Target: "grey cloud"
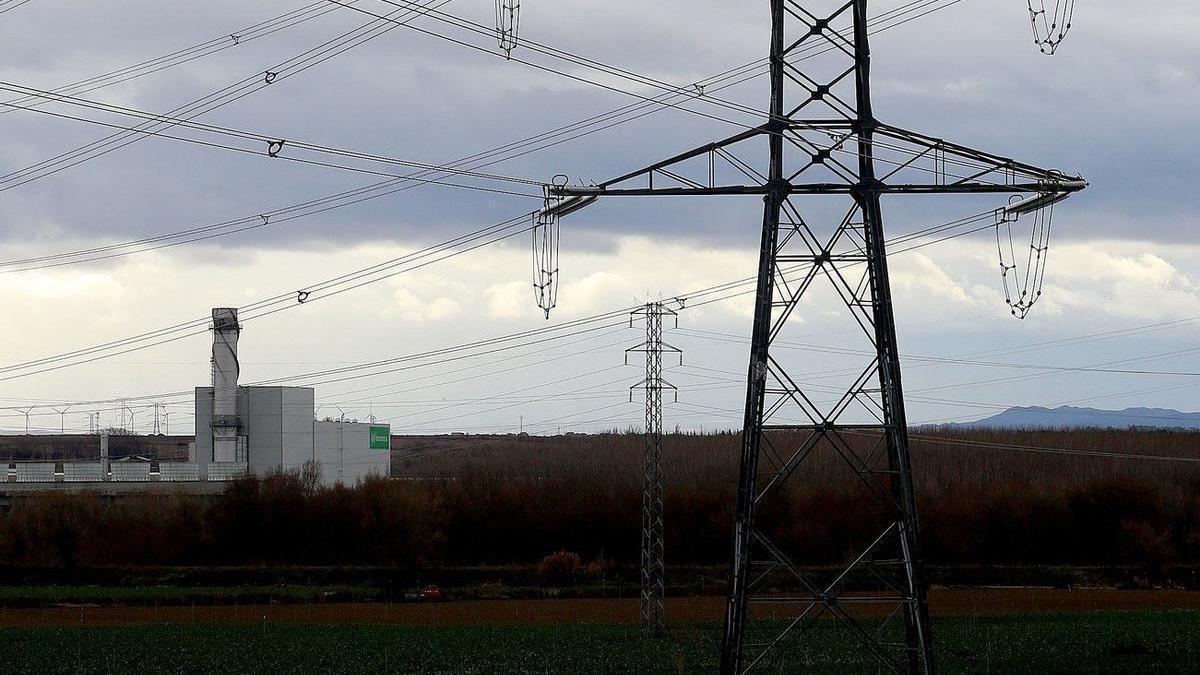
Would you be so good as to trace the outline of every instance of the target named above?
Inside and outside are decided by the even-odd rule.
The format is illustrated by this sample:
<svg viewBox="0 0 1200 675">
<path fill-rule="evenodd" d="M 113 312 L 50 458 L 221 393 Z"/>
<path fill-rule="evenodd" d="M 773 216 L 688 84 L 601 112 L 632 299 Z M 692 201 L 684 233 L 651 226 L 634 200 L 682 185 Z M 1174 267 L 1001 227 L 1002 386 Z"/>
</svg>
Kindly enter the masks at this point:
<svg viewBox="0 0 1200 675">
<path fill-rule="evenodd" d="M 1076 30 L 1058 57 L 1047 60 L 1030 43 L 1022 3 L 968 2 L 878 36 L 875 48 L 879 116 L 889 121 L 1012 156 L 1087 174 L 1095 188 L 1071 205 L 1082 213 L 1107 213 L 1100 225 L 1073 234 L 1177 240 L 1192 236 L 1171 225 L 1200 204 L 1186 183 L 1200 168 L 1191 152 L 1194 141 L 1180 121 L 1199 106 L 1194 84 L 1197 47 L 1176 27 L 1195 12 L 1186 2 L 1158 6 L 1166 20 L 1137 22 L 1139 8 L 1111 0 L 1080 8 Z M 413 159 L 443 162 L 634 101 L 401 29 L 203 118 L 214 123 Z M 151 139 L 5 194 L 0 202 L 0 236 L 25 239 L 52 234 L 121 239 L 240 216 L 371 182 L 372 177 L 294 166 Z M 531 38 L 680 83 L 763 56 L 766 4 L 668 1 L 652 3 L 526 2 L 524 27 Z M 227 3 L 165 7 L 158 3 L 126 3 L 119 8 L 33 3 L 5 22 L 15 34 L 0 51 L 6 79 L 43 88 L 177 48 L 297 6 L 291 3 Z M 417 242 L 501 220 L 533 206 L 514 199 L 430 187 L 280 227 L 268 228 L 223 242 L 227 246 L 305 246 L 307 242 L 387 239 Z M 559 172 L 593 181 L 730 133 L 730 126 L 667 110 L 642 120 L 493 167 L 495 172 L 544 179 Z M 347 9 L 236 49 L 87 97 L 161 111 L 246 76 L 368 19 Z M 741 225 L 754 223 L 756 207 L 746 202 L 638 201 L 579 216 L 573 227 L 594 232 L 593 242 L 610 232 L 668 232 L 719 244 L 746 244 Z M 19 113 L 0 117 L 15 141 L 0 149 L 5 172 L 103 135 L 101 129 Z M 766 101 L 761 79 L 727 94 L 758 109 Z M 904 205 L 895 212 L 900 222 L 929 220 L 942 208 Z M 455 2 L 446 9 L 487 22 L 490 4 Z M 1134 37 L 1122 27 L 1132 21 L 1148 34 Z M 386 11 L 389 5 L 364 1 L 363 6 Z"/>
</svg>

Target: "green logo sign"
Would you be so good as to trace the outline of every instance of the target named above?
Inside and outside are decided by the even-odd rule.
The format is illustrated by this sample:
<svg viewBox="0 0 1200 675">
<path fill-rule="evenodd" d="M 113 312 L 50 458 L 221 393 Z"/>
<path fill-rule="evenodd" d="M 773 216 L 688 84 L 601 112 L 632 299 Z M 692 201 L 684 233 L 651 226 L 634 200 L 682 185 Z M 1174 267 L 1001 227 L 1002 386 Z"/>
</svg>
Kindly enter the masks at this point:
<svg viewBox="0 0 1200 675">
<path fill-rule="evenodd" d="M 370 426 L 369 446 L 371 450 L 390 450 L 390 428 L 386 426 Z"/>
</svg>

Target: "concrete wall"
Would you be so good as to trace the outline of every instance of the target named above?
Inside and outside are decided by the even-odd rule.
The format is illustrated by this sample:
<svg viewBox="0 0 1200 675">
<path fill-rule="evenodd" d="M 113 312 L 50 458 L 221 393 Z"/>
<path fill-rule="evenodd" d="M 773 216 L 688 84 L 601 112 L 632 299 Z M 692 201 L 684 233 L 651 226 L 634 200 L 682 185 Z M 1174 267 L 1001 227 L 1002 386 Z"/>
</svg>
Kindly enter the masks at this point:
<svg viewBox="0 0 1200 675">
<path fill-rule="evenodd" d="M 313 457 L 313 420 L 315 391 L 310 388 L 284 387 L 239 387 L 238 392 L 238 414 L 243 426 L 240 434 L 245 437 L 248 468 L 260 476 L 280 468 L 289 469 L 300 467 Z M 211 422 L 213 407 L 212 387 L 200 387 L 195 390 L 196 422 L 195 457 L 201 475 L 208 475 L 207 466 L 214 463 Z"/>
<path fill-rule="evenodd" d="M 163 462 L 159 464 L 160 472 L 160 480 L 165 481 L 195 481 L 199 479 L 198 467 L 194 463 L 174 462 Z"/>
<path fill-rule="evenodd" d="M 304 464 L 314 459 L 314 423 L 315 391 L 310 388 L 284 388 L 282 392 L 283 411 L 281 461 L 283 469 L 290 470 L 301 468 Z"/>
<path fill-rule="evenodd" d="M 55 472 L 56 464 L 52 462 L 48 463 L 42 462 L 37 463 L 15 463 L 15 468 L 10 468 L 9 472 L 15 482 L 50 482 L 55 480 Z"/>
<path fill-rule="evenodd" d="M 63 464 L 64 473 L 63 480 L 67 482 L 90 482 L 101 481 L 105 479 L 103 467 L 99 462 L 84 463 L 80 462 L 75 463 L 71 462 L 67 462 Z"/>
<path fill-rule="evenodd" d="M 170 482 L 185 483 L 201 481 L 197 464 L 188 462 L 160 462 L 124 461 L 108 464 L 104 462 L 60 461 L 56 462 L 13 462 L 0 465 L 0 483 L 43 484 L 48 489 L 57 483 L 68 483 L 74 485 L 84 485 L 96 483 L 133 483 Z M 230 464 L 214 463 L 209 465 L 209 481 L 220 482 L 235 479 L 245 473 L 245 465 L 240 463 Z"/>
<path fill-rule="evenodd" d="M 312 459 L 313 437 L 314 390 L 307 388 L 275 387 L 248 387 L 241 390 L 246 402 L 244 419 L 248 438 L 249 460 L 250 469 L 260 476 L 279 469 L 295 469 Z"/>
<path fill-rule="evenodd" d="M 213 391 L 211 387 L 196 387 L 194 393 L 195 421 L 195 458 L 200 476 L 206 475 L 208 465 L 213 462 L 213 442 L 211 425 L 213 410 Z"/>
<path fill-rule="evenodd" d="M 112 481 L 119 482 L 147 482 L 151 480 L 150 468 L 150 464 L 145 462 L 115 462 L 110 465 L 110 469 L 112 473 Z"/>
<path fill-rule="evenodd" d="M 212 463 L 207 466 L 207 480 L 216 482 L 221 481 L 235 480 L 245 475 L 246 471 L 245 465 L 238 463 Z"/>
<path fill-rule="evenodd" d="M 339 483 L 350 485 L 370 476 L 387 477 L 390 473 L 390 448 L 371 449 L 370 439 L 372 426 L 386 429 L 386 435 L 390 440 L 390 427 L 386 425 L 364 423 L 316 421 L 314 425 L 314 459 L 321 464 L 323 483 L 330 485 Z"/>
<path fill-rule="evenodd" d="M 247 436 L 248 466 L 255 474 L 263 475 L 279 467 L 282 456 L 282 392 L 278 388 L 239 388 L 238 396 L 240 417 L 243 427 L 242 433 Z"/>
</svg>

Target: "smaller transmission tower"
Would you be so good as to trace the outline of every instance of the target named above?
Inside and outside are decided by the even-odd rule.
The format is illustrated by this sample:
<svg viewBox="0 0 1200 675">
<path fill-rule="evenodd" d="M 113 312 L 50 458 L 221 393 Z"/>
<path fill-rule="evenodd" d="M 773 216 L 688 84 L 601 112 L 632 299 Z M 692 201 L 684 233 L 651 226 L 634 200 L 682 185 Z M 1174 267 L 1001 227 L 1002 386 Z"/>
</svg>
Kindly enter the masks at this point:
<svg viewBox="0 0 1200 675">
<path fill-rule="evenodd" d="M 631 314 L 631 327 L 638 316 L 645 319 L 645 342 L 626 350 L 626 365 L 631 352 L 645 353 L 645 377 L 631 388 L 630 400 L 634 399 L 632 391 L 641 388 L 645 394 L 645 416 L 642 503 L 640 616 L 643 633 L 648 636 L 662 635 L 665 629 L 664 620 L 664 486 L 662 460 L 663 390 L 677 391 L 675 387 L 663 378 L 663 352 L 679 353 L 682 362 L 681 351 L 663 341 L 663 315 L 677 316 L 676 312 L 668 308 L 662 302 L 651 302 Z"/>
</svg>

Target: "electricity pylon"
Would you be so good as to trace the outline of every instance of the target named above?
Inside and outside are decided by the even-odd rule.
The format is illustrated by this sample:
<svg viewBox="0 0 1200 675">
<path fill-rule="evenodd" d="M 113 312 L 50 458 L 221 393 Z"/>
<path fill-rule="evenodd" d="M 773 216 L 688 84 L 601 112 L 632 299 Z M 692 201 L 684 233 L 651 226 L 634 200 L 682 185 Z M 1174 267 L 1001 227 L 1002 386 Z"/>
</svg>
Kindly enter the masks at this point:
<svg viewBox="0 0 1200 675">
<path fill-rule="evenodd" d="M 641 581 L 640 614 L 643 633 L 649 636 L 659 636 L 665 632 L 664 611 L 665 584 L 664 539 L 664 478 L 662 462 L 663 410 L 663 389 L 676 390 L 663 376 L 663 352 L 681 353 L 678 349 L 663 342 L 663 315 L 676 316 L 676 312 L 667 308 L 662 302 L 652 302 L 631 313 L 631 324 L 639 316 L 645 320 L 645 342 L 626 350 L 626 364 L 630 353 L 642 352 L 645 356 L 645 378 L 631 388 L 631 402 L 633 390 L 642 389 L 645 395 L 645 416 L 642 497 L 641 564 Z"/>
<path fill-rule="evenodd" d="M 761 667 L 804 638 L 809 652 L 837 643 L 831 631 L 840 629 L 886 672 L 932 673 L 934 669 L 899 360 L 880 200 L 887 195 L 976 194 L 1035 194 L 1004 215 L 1042 210 L 1086 187 L 1085 180 L 879 122 L 872 111 L 867 0 L 771 0 L 770 105 L 768 120 L 734 135 L 594 186 L 553 186 L 552 195 L 565 199 L 615 196 L 762 195 L 764 205 L 727 604 L 722 643 L 721 673 L 738 673 Z M 874 351 L 833 399 L 821 400 L 772 350 L 801 301 L 821 278 L 827 281 Z M 786 486 L 823 452 L 848 473 L 845 497 L 860 513 L 807 514 L 803 523 L 782 522 L 771 503 L 797 495 Z M 818 532 L 849 553 L 834 571 L 802 567 L 810 547 L 806 532 Z M 759 140 L 767 140 L 769 163 L 765 174 L 736 154 Z M 850 527 L 855 517 L 879 524 L 871 531 Z M 834 223 L 822 237 L 813 223 L 823 217 Z M 821 632 L 810 631 L 821 617 L 832 617 Z M 789 38 L 789 26 L 799 25 L 799 34 Z M 810 217 L 801 214 L 801 196 Z M 836 27 L 848 23 L 849 36 Z"/>
</svg>

